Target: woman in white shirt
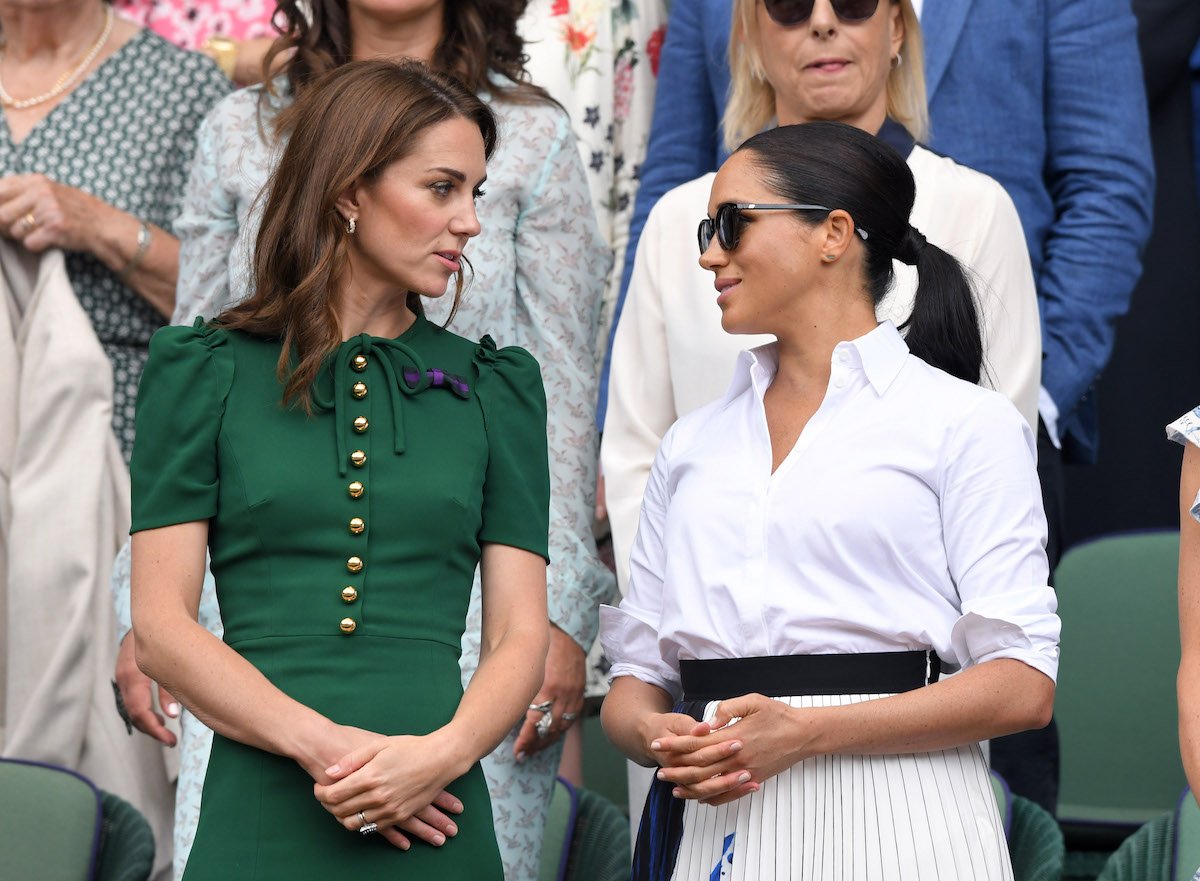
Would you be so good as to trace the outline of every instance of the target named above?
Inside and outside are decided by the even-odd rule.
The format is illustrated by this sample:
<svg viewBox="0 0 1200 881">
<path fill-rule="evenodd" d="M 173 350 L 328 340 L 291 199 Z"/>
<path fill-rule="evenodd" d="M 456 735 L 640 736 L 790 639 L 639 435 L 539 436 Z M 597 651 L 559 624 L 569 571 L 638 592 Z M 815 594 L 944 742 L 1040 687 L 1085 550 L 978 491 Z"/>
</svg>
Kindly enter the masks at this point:
<svg viewBox="0 0 1200 881">
<path fill-rule="evenodd" d="M 910 226 L 914 180 L 901 155 L 859 129 L 836 122 L 776 128 L 749 139 L 717 174 L 699 235 L 725 332 L 774 335 L 776 340 L 741 355 L 727 395 L 679 420 L 666 435 L 653 465 L 631 560 L 630 590 L 619 609 L 602 606 L 602 636 L 615 680 L 602 712 L 608 736 L 636 762 L 660 766 L 646 809 L 635 855 L 634 879 L 680 879 L 1010 879 L 1012 869 L 978 741 L 1048 723 L 1052 707 L 1059 627 L 1044 549 L 1045 527 L 1030 425 L 1001 394 L 979 387 L 982 348 L 975 302 L 960 264 Z M 918 281 L 906 338 L 875 313 L 892 282 L 894 259 L 916 268 Z M 962 673 L 937 682 L 941 662 Z"/>
<path fill-rule="evenodd" d="M 905 156 L 918 186 L 912 221 L 934 242 L 964 263 L 976 280 L 984 336 L 984 383 L 1008 396 L 1036 429 L 1042 351 L 1036 291 L 1021 223 L 1011 199 L 997 181 L 919 146 L 928 128 L 920 28 L 909 0 L 815 1 L 807 18 L 793 23 L 786 13 L 804 3 L 734 0 L 730 54 L 731 90 L 724 126 L 730 150 L 768 125 L 837 119 L 878 135 Z M 624 590 L 639 507 L 654 454 L 666 430 L 676 419 L 719 396 L 729 384 L 738 350 L 767 340 L 741 341 L 721 331 L 719 311 L 705 293 L 711 282 L 696 262 L 688 229 L 704 211 L 714 175 L 706 175 L 668 192 L 651 212 L 640 240 L 628 294 L 614 338 L 606 420 L 601 454 L 618 576 Z M 895 286 L 878 304 L 877 315 L 901 325 L 911 312 L 916 283 L 913 269 L 897 264 Z M 865 19 L 843 19 L 845 14 L 871 12 Z"/>
</svg>

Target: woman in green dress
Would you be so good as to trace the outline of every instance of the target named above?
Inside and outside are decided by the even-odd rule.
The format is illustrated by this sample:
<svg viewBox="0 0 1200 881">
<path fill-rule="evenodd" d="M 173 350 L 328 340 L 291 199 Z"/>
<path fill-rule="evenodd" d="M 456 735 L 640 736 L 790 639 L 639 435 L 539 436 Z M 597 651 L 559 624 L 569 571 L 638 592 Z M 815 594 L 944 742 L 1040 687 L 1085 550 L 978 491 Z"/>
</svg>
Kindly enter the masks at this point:
<svg viewBox="0 0 1200 881">
<path fill-rule="evenodd" d="M 420 298 L 439 296 L 464 263 L 463 248 L 480 230 L 474 207 L 496 137 L 492 111 L 456 82 L 412 62 L 350 63 L 327 75 L 287 112 L 288 143 L 270 183 L 255 255 L 255 294 L 210 324 L 165 328 L 154 337 L 140 393 L 134 458 L 133 603 L 140 666 L 216 732 L 186 879 L 499 879 L 502 875 L 486 786 L 478 763 L 521 717 L 540 683 L 548 641 L 545 574 L 549 502 L 545 401 L 538 364 L 525 350 L 466 340 L 424 319 Z M 484 596 L 483 661 L 465 694 L 459 683 L 458 655 L 475 565 L 482 567 Z M 226 630 L 223 643 L 195 622 L 207 546 Z"/>
</svg>

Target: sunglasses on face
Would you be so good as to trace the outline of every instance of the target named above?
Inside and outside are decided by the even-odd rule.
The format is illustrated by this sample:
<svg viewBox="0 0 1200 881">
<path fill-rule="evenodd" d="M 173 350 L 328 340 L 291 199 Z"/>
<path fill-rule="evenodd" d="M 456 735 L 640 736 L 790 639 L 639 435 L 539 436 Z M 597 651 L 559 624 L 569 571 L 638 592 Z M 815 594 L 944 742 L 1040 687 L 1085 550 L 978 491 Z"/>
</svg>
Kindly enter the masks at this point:
<svg viewBox="0 0 1200 881">
<path fill-rule="evenodd" d="M 741 228 L 746 221 L 740 215 L 744 211 L 783 210 L 806 211 L 822 211 L 827 213 L 834 210 L 825 206 L 808 204 L 723 203 L 718 207 L 715 218 L 706 217 L 700 221 L 697 232 L 699 249 L 702 255 L 707 251 L 714 235 L 722 249 L 728 252 L 735 250 L 739 240 Z M 855 232 L 865 241 L 869 238 L 866 230 L 856 227 Z"/>
<path fill-rule="evenodd" d="M 811 16 L 816 0 L 764 0 L 766 11 L 773 21 L 782 26 L 791 26 L 801 24 Z M 833 10 L 840 21 L 847 23 L 856 23 L 866 21 L 874 15 L 878 7 L 879 0 L 830 0 Z"/>
</svg>

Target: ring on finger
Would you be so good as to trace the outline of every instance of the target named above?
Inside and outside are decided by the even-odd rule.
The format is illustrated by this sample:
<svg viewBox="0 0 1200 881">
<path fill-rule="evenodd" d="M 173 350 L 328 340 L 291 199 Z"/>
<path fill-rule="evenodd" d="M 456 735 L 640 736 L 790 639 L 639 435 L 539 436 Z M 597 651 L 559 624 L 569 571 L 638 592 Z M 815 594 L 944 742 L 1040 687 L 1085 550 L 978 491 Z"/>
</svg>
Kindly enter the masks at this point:
<svg viewBox="0 0 1200 881">
<path fill-rule="evenodd" d="M 37 227 L 39 222 L 34 212 L 31 210 L 24 215 L 22 222 L 27 232 L 32 232 Z"/>
<path fill-rule="evenodd" d="M 548 713 L 551 711 L 554 701 L 550 699 L 539 703 L 532 703 L 528 705 L 528 710 L 533 712 L 544 713 Z"/>
<path fill-rule="evenodd" d="M 578 717 L 578 713 L 565 712 L 560 714 L 560 718 L 564 721 L 569 723 L 575 721 Z"/>
<path fill-rule="evenodd" d="M 541 717 L 537 722 L 535 726 L 536 734 L 539 739 L 544 739 L 549 735 L 551 727 L 553 723 L 553 714 L 550 709 L 546 709 Z"/>
<path fill-rule="evenodd" d="M 363 811 L 358 812 L 358 816 L 362 823 L 358 831 L 362 835 L 369 835 L 375 833 L 378 828 L 377 824 L 370 822 L 368 822 Z"/>
</svg>

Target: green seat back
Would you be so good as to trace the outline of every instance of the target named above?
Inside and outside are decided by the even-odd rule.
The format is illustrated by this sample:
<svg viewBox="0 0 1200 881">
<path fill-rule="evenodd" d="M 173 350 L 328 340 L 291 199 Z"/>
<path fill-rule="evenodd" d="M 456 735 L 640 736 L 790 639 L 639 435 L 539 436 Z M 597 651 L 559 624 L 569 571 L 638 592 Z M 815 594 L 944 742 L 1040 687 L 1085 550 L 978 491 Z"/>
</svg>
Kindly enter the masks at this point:
<svg viewBox="0 0 1200 881">
<path fill-rule="evenodd" d="M 100 794 L 90 782 L 73 772 L 47 765 L 5 759 L 0 761 L 0 875 L 6 878 L 46 881 L 80 881 L 93 877 L 100 844 L 102 813 Z"/>
<path fill-rule="evenodd" d="M 565 866 L 573 836 L 578 796 L 575 788 L 561 778 L 556 778 L 546 820 L 542 851 L 540 859 L 538 881 L 560 881 Z"/>
<path fill-rule="evenodd" d="M 1012 812 L 1011 823 L 1007 831 L 1010 856 L 1013 868 L 1014 881 L 1060 881 L 1063 875 L 1066 852 L 1062 831 L 1053 817 L 1036 803 L 1019 796 L 1011 796 Z"/>
<path fill-rule="evenodd" d="M 103 820 L 102 837 L 96 881 L 147 881 L 152 871 L 155 853 L 155 844 L 152 830 L 140 811 L 119 797 L 109 792 L 102 792 Z"/>
<path fill-rule="evenodd" d="M 1178 532 L 1150 532 L 1104 537 L 1069 550 L 1055 574 L 1062 623 L 1061 656 L 1055 711 L 1061 738 L 1062 771 L 1058 815 L 1062 822 L 1140 824 L 1174 808 L 1185 780 L 1178 752 L 1175 680 L 1179 657 L 1177 602 Z"/>
<path fill-rule="evenodd" d="M 565 881 L 625 881 L 629 878 L 632 860 L 629 825 L 625 815 L 617 806 L 600 794 L 582 788 L 578 793 L 578 810 Z"/>
<path fill-rule="evenodd" d="M 1175 819 L 1173 813 L 1166 813 L 1141 826 L 1134 834 L 1127 838 L 1109 858 L 1098 876 L 1096 881 L 1171 881 L 1171 862 Z"/>
<path fill-rule="evenodd" d="M 1173 860 L 1175 871 L 1175 878 L 1184 881 L 1191 881 L 1200 865 L 1200 809 L 1191 790 L 1187 789 L 1182 796 L 1175 816 L 1175 839 Z"/>
</svg>

